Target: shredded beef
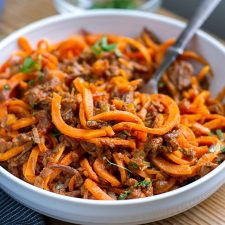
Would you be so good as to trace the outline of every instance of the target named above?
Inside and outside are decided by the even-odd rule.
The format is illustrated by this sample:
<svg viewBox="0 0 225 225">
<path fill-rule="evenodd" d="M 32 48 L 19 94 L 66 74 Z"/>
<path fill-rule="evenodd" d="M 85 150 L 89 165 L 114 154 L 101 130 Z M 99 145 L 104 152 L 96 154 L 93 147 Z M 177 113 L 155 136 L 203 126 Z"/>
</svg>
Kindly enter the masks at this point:
<svg viewBox="0 0 225 225">
<path fill-rule="evenodd" d="M 52 164 L 48 166 L 50 167 L 48 168 L 55 169 L 59 169 L 63 171 L 65 173 L 67 173 L 71 175 L 75 175 L 76 179 L 75 187 L 78 187 L 82 185 L 83 181 L 83 179 L 79 172 L 79 171 L 74 168 L 70 166 L 61 165 L 57 164 Z"/>
<path fill-rule="evenodd" d="M 32 88 L 30 88 L 27 95 L 27 99 L 30 105 L 34 106 L 38 105 L 40 107 L 49 111 L 50 110 L 53 88 L 59 83 L 59 79 L 55 77 L 55 78 L 45 82 L 44 84 L 37 85 Z"/>
<path fill-rule="evenodd" d="M 165 141 L 167 145 L 171 146 L 173 149 L 174 150 L 176 150 L 179 146 L 177 142 L 178 132 L 177 130 L 173 130 L 173 131 L 168 133 L 164 135 L 164 141 Z"/>
<path fill-rule="evenodd" d="M 161 147 L 163 143 L 163 138 L 161 137 L 157 137 L 155 138 L 149 138 L 147 142 L 145 144 L 145 151 L 147 152 L 156 153 Z"/>
<path fill-rule="evenodd" d="M 35 116 L 38 121 L 37 126 L 38 131 L 43 134 L 48 132 L 52 127 L 51 119 L 48 113 L 44 110 L 40 110 L 40 112 L 39 110 Z"/>
<path fill-rule="evenodd" d="M 33 136 L 32 132 L 27 132 L 29 133 L 22 133 L 17 136 L 18 137 L 13 138 L 13 139 L 12 141 L 14 146 L 20 146 L 26 143 L 27 142 L 31 141 L 33 140 Z"/>
<path fill-rule="evenodd" d="M 109 124 L 105 121 L 97 120 L 99 121 L 88 120 L 90 121 L 87 121 L 86 125 L 91 129 L 99 129 L 103 127 L 107 127 L 108 125 Z"/>
<path fill-rule="evenodd" d="M 177 61 L 167 70 L 168 77 L 178 90 L 181 91 L 190 87 L 191 85 L 191 80 L 193 73 L 193 66 L 189 63 L 185 61 Z"/>
<path fill-rule="evenodd" d="M 61 114 L 64 121 L 68 124 L 72 126 L 77 124 L 76 123 L 78 122 L 77 117 L 75 114 L 78 107 L 78 103 L 75 97 L 70 96 L 63 99 L 61 105 L 62 105 L 61 110 Z"/>
<path fill-rule="evenodd" d="M 75 149 L 79 148 L 79 141 L 77 139 L 71 138 L 67 136 L 63 135 L 62 134 L 59 138 L 59 141 L 65 145 L 67 147 L 71 147 L 69 148 Z"/>
<path fill-rule="evenodd" d="M 156 102 L 152 102 L 147 109 L 147 113 L 145 121 L 145 125 L 148 127 L 155 127 L 157 125 L 159 113 L 163 112 L 164 108 L 160 103 Z"/>
<path fill-rule="evenodd" d="M 162 137 L 156 137 L 152 138 L 150 137 L 145 144 L 145 151 L 148 152 L 155 154 L 160 152 L 165 153 L 171 152 L 178 149 L 179 146 L 176 139 L 178 136 L 178 132 L 177 130 L 173 130 L 172 132 L 166 134 Z"/>
<path fill-rule="evenodd" d="M 86 76 L 90 74 L 91 74 L 91 66 L 85 62 L 79 63 L 78 61 L 74 59 L 70 60 L 66 59 L 62 63 L 61 62 L 59 66 L 61 70 L 68 74 L 67 80 L 68 79 L 73 80 L 74 78 L 82 76 Z"/>
<path fill-rule="evenodd" d="M 93 156 L 97 156 L 102 150 L 101 148 L 96 147 L 96 145 L 92 143 L 84 141 L 81 141 L 80 143 L 83 150 Z"/>
<path fill-rule="evenodd" d="M 21 167 L 21 165 L 22 165 L 28 160 L 30 153 L 29 151 L 32 149 L 33 144 L 32 142 L 28 142 L 24 147 L 22 152 L 17 156 L 8 160 L 8 168 L 9 172 L 13 173 L 14 175 L 18 175 L 19 172 L 17 168 Z"/>
<path fill-rule="evenodd" d="M 134 93 L 133 92 L 129 92 L 127 93 L 122 96 L 122 100 L 126 103 L 132 103 L 133 101 L 133 99 L 134 95 L 133 97 Z"/>
<path fill-rule="evenodd" d="M 208 108 L 212 114 L 215 114 L 224 115 L 225 113 L 223 105 L 218 101 L 213 100 L 215 99 L 210 99 L 210 97 L 207 101 L 207 104 Z"/>
<path fill-rule="evenodd" d="M 5 139 L 1 138 L 0 139 L 0 153 L 4 153 L 5 152 L 9 149 L 13 147 L 13 143 L 11 142 L 7 142 Z"/>
</svg>

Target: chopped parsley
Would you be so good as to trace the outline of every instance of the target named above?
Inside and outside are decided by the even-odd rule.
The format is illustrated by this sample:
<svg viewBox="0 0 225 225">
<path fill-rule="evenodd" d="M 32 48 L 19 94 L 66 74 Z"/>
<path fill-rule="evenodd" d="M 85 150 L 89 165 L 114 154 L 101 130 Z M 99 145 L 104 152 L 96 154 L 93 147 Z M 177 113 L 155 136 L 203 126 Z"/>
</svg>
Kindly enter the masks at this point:
<svg viewBox="0 0 225 225">
<path fill-rule="evenodd" d="M 133 186 L 136 187 L 143 187 L 147 189 L 149 186 L 150 184 L 151 186 L 151 181 L 145 180 L 138 182 Z"/>
<path fill-rule="evenodd" d="M 209 135 L 212 136 L 216 135 L 213 133 L 215 132 L 210 131 Z"/>
<path fill-rule="evenodd" d="M 31 86 L 33 86 L 35 84 L 35 80 L 32 79 L 28 81 L 28 85 Z"/>
<path fill-rule="evenodd" d="M 158 87 L 161 88 L 165 86 L 165 83 L 163 82 L 159 82 Z"/>
<path fill-rule="evenodd" d="M 135 162 L 131 162 L 130 160 L 129 165 L 130 166 L 135 169 L 138 169 L 139 167 Z"/>
<path fill-rule="evenodd" d="M 26 57 L 22 66 L 21 71 L 21 72 L 26 73 L 30 73 L 36 70 L 36 71 L 40 71 L 41 67 L 41 64 L 40 60 L 41 62 L 40 58 L 42 57 L 38 56 L 38 62 L 33 60 L 29 55 L 28 57 Z"/>
<path fill-rule="evenodd" d="M 34 117 L 38 112 L 37 111 L 33 111 L 32 114 Z"/>
<path fill-rule="evenodd" d="M 10 90 L 10 86 L 8 84 L 4 84 L 3 89 L 6 90 Z"/>
<path fill-rule="evenodd" d="M 63 184 L 56 184 L 55 187 L 56 190 L 60 190 L 63 186 Z"/>
<path fill-rule="evenodd" d="M 134 0 L 110 0 L 106 1 L 95 1 L 91 7 L 92 8 L 111 8 L 128 9 L 134 9 L 138 7 L 138 1 Z"/>
<path fill-rule="evenodd" d="M 102 39 L 98 41 L 91 47 L 92 51 L 95 55 L 99 55 L 104 52 L 110 52 L 114 51 L 117 56 L 120 57 L 122 55 L 120 51 L 117 48 L 117 44 L 113 43 L 114 44 L 108 44 L 108 40 L 106 36 L 104 36 L 101 38 Z"/>
<path fill-rule="evenodd" d="M 109 164 L 109 165 L 113 166 L 117 166 L 118 167 L 126 170 L 131 173 L 133 172 L 131 171 L 127 168 L 114 163 L 110 161 L 105 157 L 102 158 L 105 159 Z"/>
<path fill-rule="evenodd" d="M 224 137 L 222 132 L 221 129 L 217 129 L 216 132 L 217 135 L 221 141 L 224 141 Z"/>
<path fill-rule="evenodd" d="M 116 56 L 118 57 L 122 57 L 123 56 L 119 49 L 117 48 L 116 47 L 115 51 L 114 51 Z"/>
<path fill-rule="evenodd" d="M 44 78 L 44 74 L 42 73 L 41 72 L 38 76 L 39 81 L 40 80 L 43 80 Z"/>
<path fill-rule="evenodd" d="M 221 150 L 222 153 L 225 153 L 225 146 L 221 146 L 220 150 Z"/>
<path fill-rule="evenodd" d="M 126 130 L 122 130 L 124 131 L 120 132 L 126 136 L 131 136 L 129 132 Z"/>
<path fill-rule="evenodd" d="M 51 133 L 51 134 L 53 137 L 57 137 L 60 136 L 61 133 L 59 133 L 61 132 L 56 129 L 53 129 Z"/>
<path fill-rule="evenodd" d="M 224 161 L 222 158 L 217 158 L 217 163 L 220 164 Z"/>
<path fill-rule="evenodd" d="M 124 200 L 128 197 L 131 192 L 131 190 L 126 190 L 121 194 L 119 195 L 118 200 Z"/>
<path fill-rule="evenodd" d="M 210 153 L 214 153 L 216 149 L 216 145 L 212 145 L 211 147 L 210 145 L 209 151 Z"/>
</svg>

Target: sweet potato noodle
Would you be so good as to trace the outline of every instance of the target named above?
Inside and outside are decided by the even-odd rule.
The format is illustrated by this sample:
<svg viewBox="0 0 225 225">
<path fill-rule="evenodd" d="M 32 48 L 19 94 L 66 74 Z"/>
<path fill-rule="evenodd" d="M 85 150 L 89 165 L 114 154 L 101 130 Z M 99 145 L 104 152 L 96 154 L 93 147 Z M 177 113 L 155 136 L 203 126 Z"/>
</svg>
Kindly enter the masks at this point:
<svg viewBox="0 0 225 225">
<path fill-rule="evenodd" d="M 25 37 L 20 37 L 18 41 L 19 49 L 10 56 L 0 69 L 0 162 L 3 167 L 16 176 L 23 180 L 40 188 L 63 195 L 88 199 L 107 200 L 117 200 L 139 198 L 155 195 L 181 187 L 205 175 L 219 165 L 225 158 L 225 146 L 224 139 L 225 123 L 223 99 L 225 94 L 225 89 L 219 93 L 218 98 L 212 98 L 207 88 L 208 78 L 212 73 L 210 67 L 204 58 L 191 51 L 185 51 L 167 71 L 159 83 L 159 94 L 149 95 L 138 91 L 141 86 L 149 79 L 160 64 L 164 56 L 166 49 L 174 43 L 174 39 L 161 43 L 146 29 L 136 39 L 108 34 L 90 34 L 84 31 L 79 34 L 55 44 L 49 43 L 46 39 L 40 40 L 34 48 Z M 193 67 L 192 61 L 197 62 L 201 67 L 200 71 Z"/>
</svg>

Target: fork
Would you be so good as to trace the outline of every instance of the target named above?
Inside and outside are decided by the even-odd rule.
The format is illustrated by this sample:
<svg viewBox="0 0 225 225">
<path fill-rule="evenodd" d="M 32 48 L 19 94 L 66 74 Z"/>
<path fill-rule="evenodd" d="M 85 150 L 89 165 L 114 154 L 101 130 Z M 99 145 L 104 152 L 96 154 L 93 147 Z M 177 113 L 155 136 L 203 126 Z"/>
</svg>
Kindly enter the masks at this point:
<svg viewBox="0 0 225 225">
<path fill-rule="evenodd" d="M 168 49 L 161 65 L 147 83 L 141 88 L 141 92 L 152 94 L 158 93 L 158 83 L 160 79 L 168 67 L 175 61 L 177 57 L 183 53 L 184 49 L 196 32 L 198 30 L 211 14 L 220 2 L 222 0 L 204 0 L 199 6 L 196 11 L 194 15 L 186 27 L 182 32 L 177 39 L 177 40 L 174 45 L 169 48 Z"/>
</svg>

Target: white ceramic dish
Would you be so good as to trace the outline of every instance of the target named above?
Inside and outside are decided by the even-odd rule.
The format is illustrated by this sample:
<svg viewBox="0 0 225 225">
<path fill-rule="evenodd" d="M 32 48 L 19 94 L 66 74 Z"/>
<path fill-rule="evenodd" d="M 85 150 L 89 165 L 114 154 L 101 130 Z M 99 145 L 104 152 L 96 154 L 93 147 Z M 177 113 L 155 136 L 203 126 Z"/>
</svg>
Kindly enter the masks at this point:
<svg viewBox="0 0 225 225">
<path fill-rule="evenodd" d="M 39 212 L 52 217 L 66 221 L 82 224 L 137 224 L 150 222 L 166 218 L 182 212 L 194 206 L 210 196 L 224 183 L 225 177 L 225 163 L 222 163 L 220 166 L 204 177 L 188 185 L 176 190 L 156 196 L 140 199 L 116 201 L 105 201 L 87 200 L 62 196 L 42 190 L 22 181 L 0 167 L 0 187 L 17 200 L 27 206 Z M 163 40 L 172 37 L 176 37 L 184 26 L 184 24 L 172 19 L 165 17 L 148 13 L 127 11 L 103 10 L 105 11 L 94 11 L 77 15 L 67 15 L 57 16 L 40 21 L 30 25 L 16 32 L 8 37 L 0 43 L 1 63 L 17 48 L 17 40 L 19 36 L 24 35 L 33 43 L 44 37 L 49 39 L 54 42 L 67 37 L 72 34 L 78 32 L 81 28 L 85 28 L 92 32 L 107 32 L 130 36 L 138 35 L 144 26 L 152 30 Z M 222 44 L 203 32 L 199 31 L 197 35 L 193 40 L 190 47 L 206 57 L 212 66 L 216 76 L 211 82 L 211 90 L 214 94 L 220 90 L 225 83 L 224 79 L 225 61 L 225 50 Z"/>
</svg>

